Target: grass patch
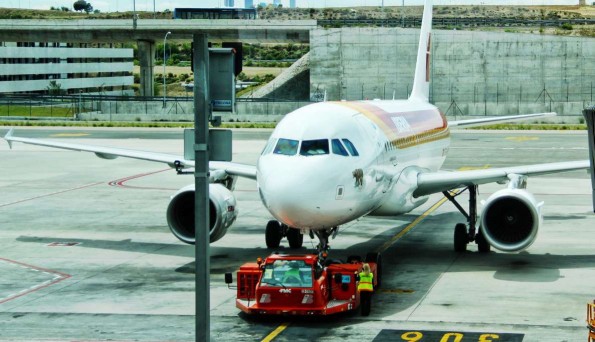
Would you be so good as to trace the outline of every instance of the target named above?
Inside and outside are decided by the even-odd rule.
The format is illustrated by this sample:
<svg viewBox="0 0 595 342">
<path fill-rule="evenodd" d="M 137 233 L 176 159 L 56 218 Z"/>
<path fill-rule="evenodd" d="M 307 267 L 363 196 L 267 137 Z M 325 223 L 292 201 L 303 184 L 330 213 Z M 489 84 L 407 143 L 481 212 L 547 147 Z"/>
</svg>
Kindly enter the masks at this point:
<svg viewBox="0 0 595 342">
<path fill-rule="evenodd" d="M 111 122 L 89 121 L 75 121 L 71 122 L 67 121 L 45 121 L 23 120 L 8 121 L 0 121 L 0 126 L 17 127 L 41 126 L 56 127 L 130 127 L 153 128 L 194 128 L 194 123 L 190 122 Z M 219 128 L 274 128 L 277 123 L 263 123 L 241 122 L 236 122 L 234 123 L 222 123 Z"/>
<path fill-rule="evenodd" d="M 470 128 L 468 129 L 485 130 L 586 130 L 587 128 L 585 124 L 495 124 L 493 125 L 489 125 L 477 127 Z"/>
<path fill-rule="evenodd" d="M 73 117 L 72 108 L 68 107 L 56 106 L 46 107 L 48 106 L 27 106 L 11 105 L 9 106 L 0 106 L 0 116 L 14 116 L 37 117 Z"/>
<path fill-rule="evenodd" d="M 21 126 L 44 126 L 67 127 L 130 127 L 153 128 L 194 128 L 194 122 L 142 122 L 138 121 L 132 122 L 114 122 L 92 121 L 48 121 L 26 120 L 5 120 L 0 122 L 0 126 L 16 127 Z M 495 124 L 491 125 L 469 128 L 466 130 L 557 130 L 587 130 L 586 124 Z M 276 123 L 272 122 L 259 123 L 255 122 L 223 122 L 219 128 L 264 128 L 271 129 L 276 127 Z"/>
</svg>

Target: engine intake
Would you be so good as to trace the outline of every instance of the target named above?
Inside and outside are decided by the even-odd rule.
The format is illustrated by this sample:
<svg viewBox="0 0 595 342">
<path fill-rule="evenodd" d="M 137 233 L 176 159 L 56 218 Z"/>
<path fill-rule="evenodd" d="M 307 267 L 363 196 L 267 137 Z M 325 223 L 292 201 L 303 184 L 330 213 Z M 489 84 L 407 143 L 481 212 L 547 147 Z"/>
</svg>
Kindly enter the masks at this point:
<svg viewBox="0 0 595 342">
<path fill-rule="evenodd" d="M 169 227 L 172 232 L 177 238 L 186 243 L 191 244 L 195 244 L 195 217 L 194 213 L 195 201 L 195 185 L 189 185 L 179 190 L 172 198 L 168 206 L 166 215 Z M 211 243 L 221 239 L 226 233 L 228 228 L 235 220 L 237 216 L 236 204 L 236 200 L 231 191 L 219 184 L 210 184 L 209 187 L 209 238 Z"/>
<path fill-rule="evenodd" d="M 513 252 L 522 250 L 528 247 L 534 242 L 540 225 L 542 220 L 540 209 L 543 203 L 538 203 L 532 194 L 522 189 L 503 189 L 491 195 L 485 202 L 481 220 L 481 230 L 488 243 L 498 250 L 509 252 Z"/>
</svg>

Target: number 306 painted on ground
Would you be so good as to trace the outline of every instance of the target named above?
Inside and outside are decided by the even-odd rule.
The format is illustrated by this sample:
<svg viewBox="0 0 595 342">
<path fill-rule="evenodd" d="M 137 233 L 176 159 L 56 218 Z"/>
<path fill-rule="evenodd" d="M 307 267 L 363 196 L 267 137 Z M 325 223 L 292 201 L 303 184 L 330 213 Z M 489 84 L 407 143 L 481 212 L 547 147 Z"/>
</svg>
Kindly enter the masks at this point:
<svg viewBox="0 0 595 342">
<path fill-rule="evenodd" d="M 464 337 L 464 333 L 444 333 L 439 341 L 440 342 L 462 342 Z M 406 332 L 401 335 L 402 340 L 410 342 L 415 342 L 420 341 L 424 336 L 422 332 L 414 331 L 409 331 L 411 332 Z M 499 340 L 500 336 L 496 334 L 481 334 L 478 338 L 478 342 L 493 342 Z"/>
</svg>

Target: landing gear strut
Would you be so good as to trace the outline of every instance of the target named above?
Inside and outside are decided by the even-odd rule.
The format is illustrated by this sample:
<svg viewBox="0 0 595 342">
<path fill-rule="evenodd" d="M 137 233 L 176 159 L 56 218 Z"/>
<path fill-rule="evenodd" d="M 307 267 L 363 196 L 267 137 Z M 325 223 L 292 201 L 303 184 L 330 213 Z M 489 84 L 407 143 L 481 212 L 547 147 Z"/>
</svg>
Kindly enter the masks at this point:
<svg viewBox="0 0 595 342">
<path fill-rule="evenodd" d="M 459 223 L 455 226 L 454 237 L 454 250 L 457 252 L 465 252 L 468 243 L 474 241 L 478 246 L 479 252 L 486 253 L 490 251 L 490 246 L 483 235 L 481 231 L 476 231 L 477 223 L 477 195 L 478 185 L 473 185 L 466 188 L 469 192 L 469 213 L 467 213 L 463 207 L 456 201 L 455 197 L 461 194 L 463 190 L 453 196 L 450 192 L 443 192 L 444 196 L 455 205 L 460 212 L 467 218 L 467 224 Z"/>
<path fill-rule="evenodd" d="M 334 234 L 338 233 L 338 227 L 334 227 L 329 229 L 323 230 L 317 230 L 313 232 L 318 238 L 320 242 L 317 246 L 317 250 L 320 262 L 323 262 L 326 258 L 330 249 L 330 245 L 328 243 L 329 237 Z"/>
<path fill-rule="evenodd" d="M 289 244 L 290 248 L 297 249 L 302 247 L 303 240 L 303 236 L 298 229 L 291 228 L 286 225 L 279 222 L 275 220 L 272 220 L 267 223 L 265 235 L 266 244 L 268 248 L 278 248 L 283 237 L 287 237 Z"/>
</svg>

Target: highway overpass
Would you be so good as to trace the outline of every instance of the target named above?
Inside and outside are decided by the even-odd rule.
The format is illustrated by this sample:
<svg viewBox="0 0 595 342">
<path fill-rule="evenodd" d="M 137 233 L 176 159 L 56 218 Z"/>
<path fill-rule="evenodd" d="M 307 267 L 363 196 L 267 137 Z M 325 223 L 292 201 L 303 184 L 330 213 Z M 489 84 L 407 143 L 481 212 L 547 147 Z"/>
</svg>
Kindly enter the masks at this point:
<svg viewBox="0 0 595 342">
<path fill-rule="evenodd" d="M 231 42 L 238 41 L 246 43 L 308 43 L 310 38 L 310 30 L 316 28 L 316 20 L 174 20 L 152 19 L 135 20 L 131 19 L 117 20 L 40 20 L 18 19 L 16 20 L 0 20 L 0 36 L 2 41 L 23 42 L 85 42 L 89 43 L 122 42 L 129 42 L 136 41 L 138 46 L 141 84 L 141 95 L 149 96 L 154 94 L 153 83 L 153 72 L 155 52 L 155 43 L 163 40 L 166 33 L 171 31 L 170 40 L 191 40 L 193 34 L 208 34 L 210 41 L 215 42 L 226 41 Z"/>
</svg>

